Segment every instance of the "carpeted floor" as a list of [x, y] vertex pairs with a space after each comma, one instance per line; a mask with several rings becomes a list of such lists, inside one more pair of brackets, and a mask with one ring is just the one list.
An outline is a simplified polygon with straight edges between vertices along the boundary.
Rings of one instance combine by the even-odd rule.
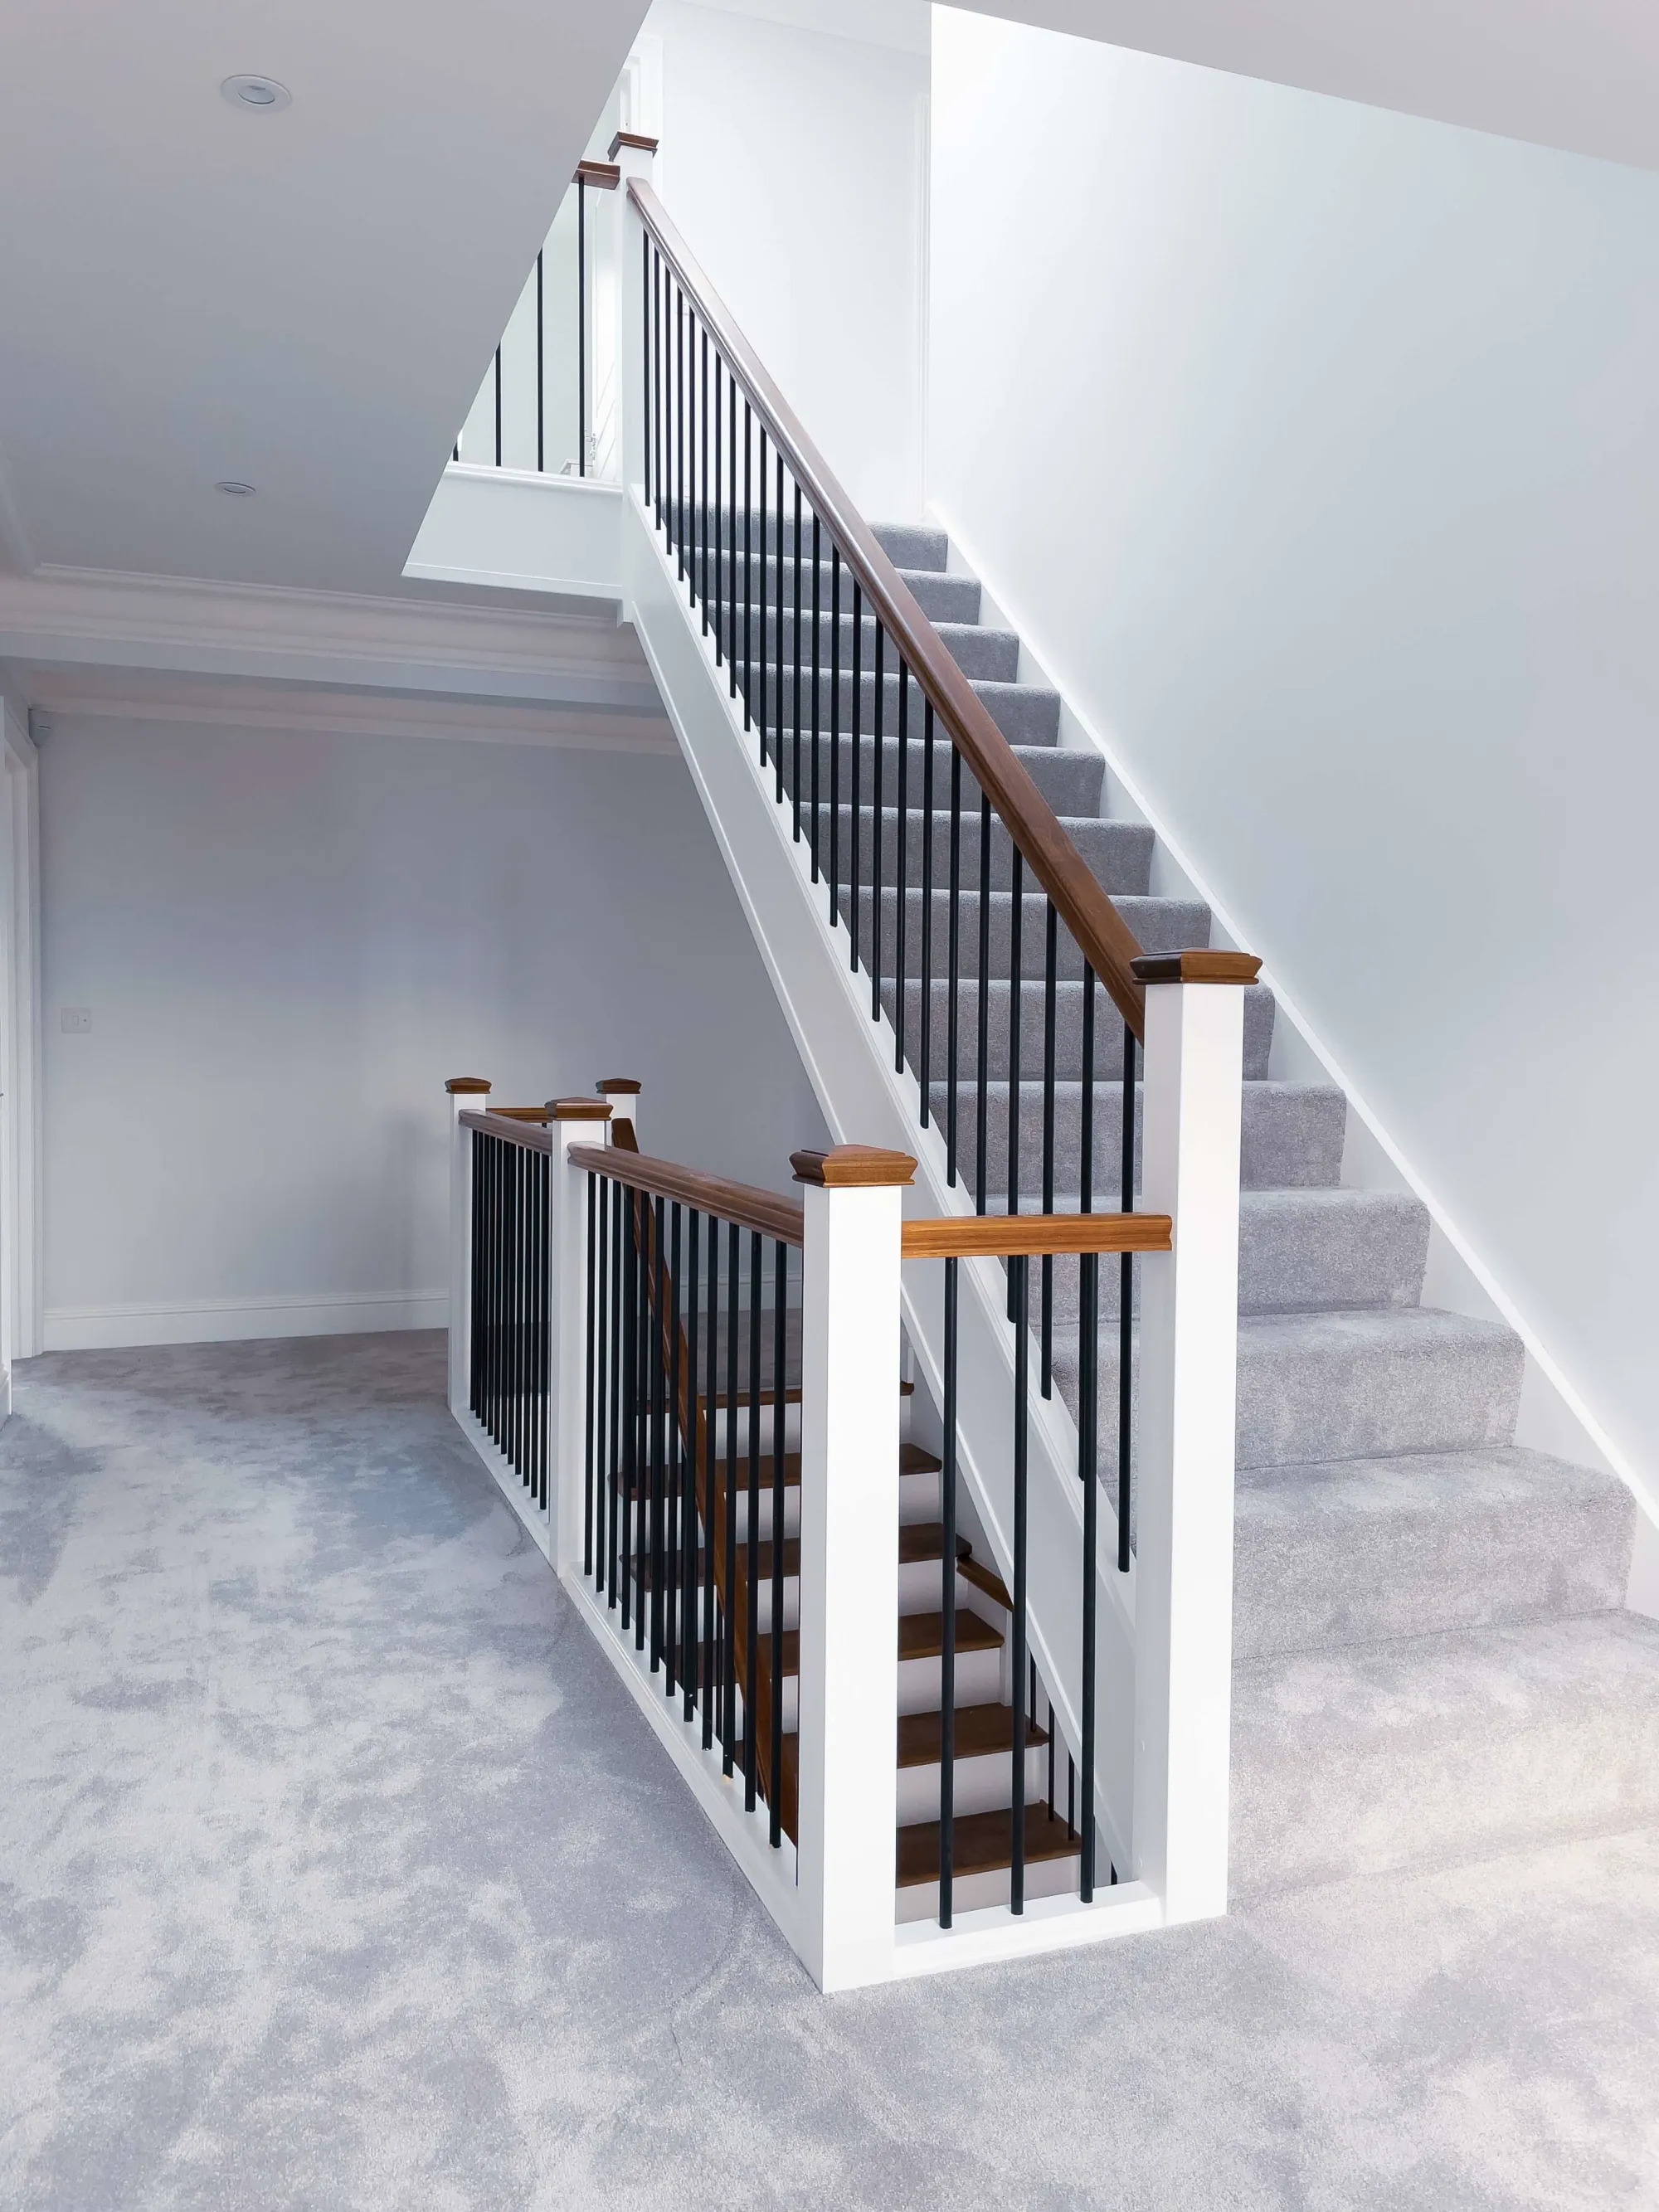
[[1214, 1923], [1040, 1963], [826, 2002], [815, 1992], [752, 1898], [443, 1408], [441, 1339], [421, 1335], [52, 1356], [21, 1367], [0, 1456], [0, 2203], [16, 2212], [590, 2207], [1080, 2208], [1462, 2208], [1659, 2206], [1659, 1835], [1608, 1838], [1482, 1864], [1305, 1889]]

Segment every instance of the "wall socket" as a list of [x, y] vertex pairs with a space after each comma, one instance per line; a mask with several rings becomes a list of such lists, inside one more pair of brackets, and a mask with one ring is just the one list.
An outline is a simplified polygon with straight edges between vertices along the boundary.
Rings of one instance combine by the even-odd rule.
[[65, 1034], [82, 1034], [89, 1032], [92, 1026], [91, 1009], [86, 1007], [64, 1006], [60, 1012], [61, 1031]]

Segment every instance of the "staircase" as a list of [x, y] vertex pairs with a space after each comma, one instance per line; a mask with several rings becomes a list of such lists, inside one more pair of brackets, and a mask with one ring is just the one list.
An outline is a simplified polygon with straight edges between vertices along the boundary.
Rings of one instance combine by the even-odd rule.
[[[1659, 1821], [1659, 1624], [1623, 1611], [1634, 1527], [1634, 1502], [1619, 1480], [1514, 1444], [1524, 1350], [1507, 1327], [1421, 1304], [1430, 1218], [1414, 1196], [1341, 1186], [1346, 1102], [1338, 1088], [1272, 1079], [1273, 994], [1259, 985], [1247, 994], [1239, 1263], [1232, 1885], [1238, 1897], [1443, 1857], [1483, 1856], [1547, 1839]], [[1092, 752], [1060, 749], [1059, 695], [1019, 679], [1020, 641], [1012, 631], [980, 625], [980, 585], [951, 562], [942, 531], [885, 526], [877, 538], [1143, 946], [1156, 952], [1208, 945], [1211, 915], [1200, 902], [1151, 894], [1153, 832], [1101, 814], [1104, 763]], [[1057, 995], [1058, 1157], [1075, 1157], [1083, 985], [1063, 978]], [[1005, 982], [994, 984], [987, 1170], [993, 1203], [1007, 1172], [1009, 1103]], [[1118, 1343], [1116, 1269], [1102, 1272], [1100, 1477], [1115, 1478]], [[1054, 1385], [1075, 1413], [1079, 1362], [1076, 1261], [1054, 1264], [1053, 1362]], [[958, 1802], [1006, 1807], [1006, 1705], [971, 1708], [1005, 1755], [975, 1768], [966, 1742], [958, 1755]], [[907, 1803], [937, 1802], [938, 1734], [919, 1709], [900, 1728]], [[866, 883], [879, 833], [890, 885], [900, 848], [896, 809], [858, 814], [856, 849]], [[973, 1024], [963, 1017], [957, 1074], [970, 1179], [976, 1099]], [[1109, 1188], [1121, 1139], [1114, 1091], [1103, 1094], [1096, 1122], [1096, 1177]], [[993, 856], [992, 945], [1009, 945], [1011, 848], [999, 836]], [[932, 1109], [945, 1112], [948, 1008], [933, 986]], [[937, 1521], [937, 1461], [906, 1480], [917, 1523]], [[1028, 1073], [1018, 1097], [1028, 1157], [1036, 1157], [1042, 1083]], [[900, 1880], [929, 1863], [924, 1834], [908, 1827], [900, 1837]], [[921, 839], [910, 836], [903, 896], [918, 915], [922, 898]], [[959, 1696], [969, 1705], [988, 1676], [977, 1651], [959, 1662]], [[985, 1822], [987, 1867], [1007, 1867], [1006, 1819]], [[851, 884], [853, 814], [845, 810], [840, 876]], [[1027, 1071], [1042, 1060], [1035, 1028], [1021, 1054]], [[852, 664], [852, 618], [842, 614], [842, 668]], [[866, 617], [860, 663], [873, 664], [874, 619]], [[896, 742], [888, 739], [887, 791], [897, 785]], [[977, 940], [978, 913], [965, 893], [967, 940]], [[1034, 898], [1024, 945], [1041, 949]], [[769, 604], [787, 584], [773, 557]], [[1076, 1191], [1054, 1194], [1055, 1211], [1075, 1209]], [[890, 932], [900, 894], [884, 891]], [[1064, 1826], [1046, 1842], [1064, 1860]], [[883, 720], [896, 724], [896, 682]]]

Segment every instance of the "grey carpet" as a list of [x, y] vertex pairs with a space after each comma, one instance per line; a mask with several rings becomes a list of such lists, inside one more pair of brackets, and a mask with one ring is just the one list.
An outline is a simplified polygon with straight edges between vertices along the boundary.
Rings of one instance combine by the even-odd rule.
[[831, 2208], [1235, 2212], [1291, 2207], [1488, 2212], [1659, 2205], [1659, 1834], [1577, 1834], [1258, 1899], [1222, 1921], [1050, 1960], [825, 2002], [811, 1989], [444, 1409], [441, 1339], [404, 1336], [48, 1357], [17, 1370], [17, 1414], [0, 1434], [0, 2202], [15, 2212], [540, 2212], [540, 2208]]

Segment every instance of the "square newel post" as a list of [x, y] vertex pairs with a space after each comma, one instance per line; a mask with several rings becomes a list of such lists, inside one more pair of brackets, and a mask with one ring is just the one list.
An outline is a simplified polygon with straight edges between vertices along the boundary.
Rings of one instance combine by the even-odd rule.
[[887, 1978], [893, 1955], [896, 1902], [898, 1537], [901, 1353], [900, 1277], [902, 1196], [916, 1163], [902, 1153], [850, 1146], [793, 1156], [797, 1179], [805, 1186], [803, 1263], [799, 1705], [799, 1868], [807, 1965], [823, 1990], [854, 1987]]
[[632, 1079], [613, 1078], [603, 1079], [595, 1085], [597, 1096], [609, 1103], [612, 1117], [609, 1140], [628, 1150], [641, 1151], [638, 1134], [641, 1082]]
[[448, 1352], [447, 1401], [453, 1414], [460, 1415], [470, 1410], [471, 1292], [471, 1133], [461, 1126], [463, 1111], [487, 1109], [492, 1085], [487, 1079], [461, 1077], [447, 1079], [445, 1088], [451, 1103], [451, 1219], [447, 1326]]
[[586, 1170], [571, 1165], [567, 1155], [570, 1144], [608, 1142], [612, 1109], [605, 1098], [579, 1097], [550, 1100], [545, 1109], [551, 1143], [548, 1238], [550, 1273], [547, 1462], [550, 1474], [548, 1502], [550, 1549], [553, 1566], [561, 1574], [582, 1571], [588, 1509], [586, 1455], [589, 1250]]
[[621, 306], [620, 331], [621, 352], [616, 384], [621, 422], [621, 480], [625, 497], [629, 486], [644, 487], [646, 470], [646, 425], [643, 378], [646, 353], [646, 292], [643, 257], [643, 227], [628, 194], [632, 179], [651, 181], [658, 140], [640, 133], [619, 131], [613, 139], [609, 154], [622, 173], [616, 198], [617, 270]]
[[1143, 1260], [1139, 1342], [1133, 1873], [1161, 1894], [1170, 1922], [1220, 1915], [1227, 1901], [1235, 1431], [1243, 988], [1255, 981], [1261, 963], [1236, 951], [1192, 951], [1133, 962], [1146, 990], [1145, 1077], [1142, 1110], [1142, 1205], [1173, 1219], [1170, 1255]]

